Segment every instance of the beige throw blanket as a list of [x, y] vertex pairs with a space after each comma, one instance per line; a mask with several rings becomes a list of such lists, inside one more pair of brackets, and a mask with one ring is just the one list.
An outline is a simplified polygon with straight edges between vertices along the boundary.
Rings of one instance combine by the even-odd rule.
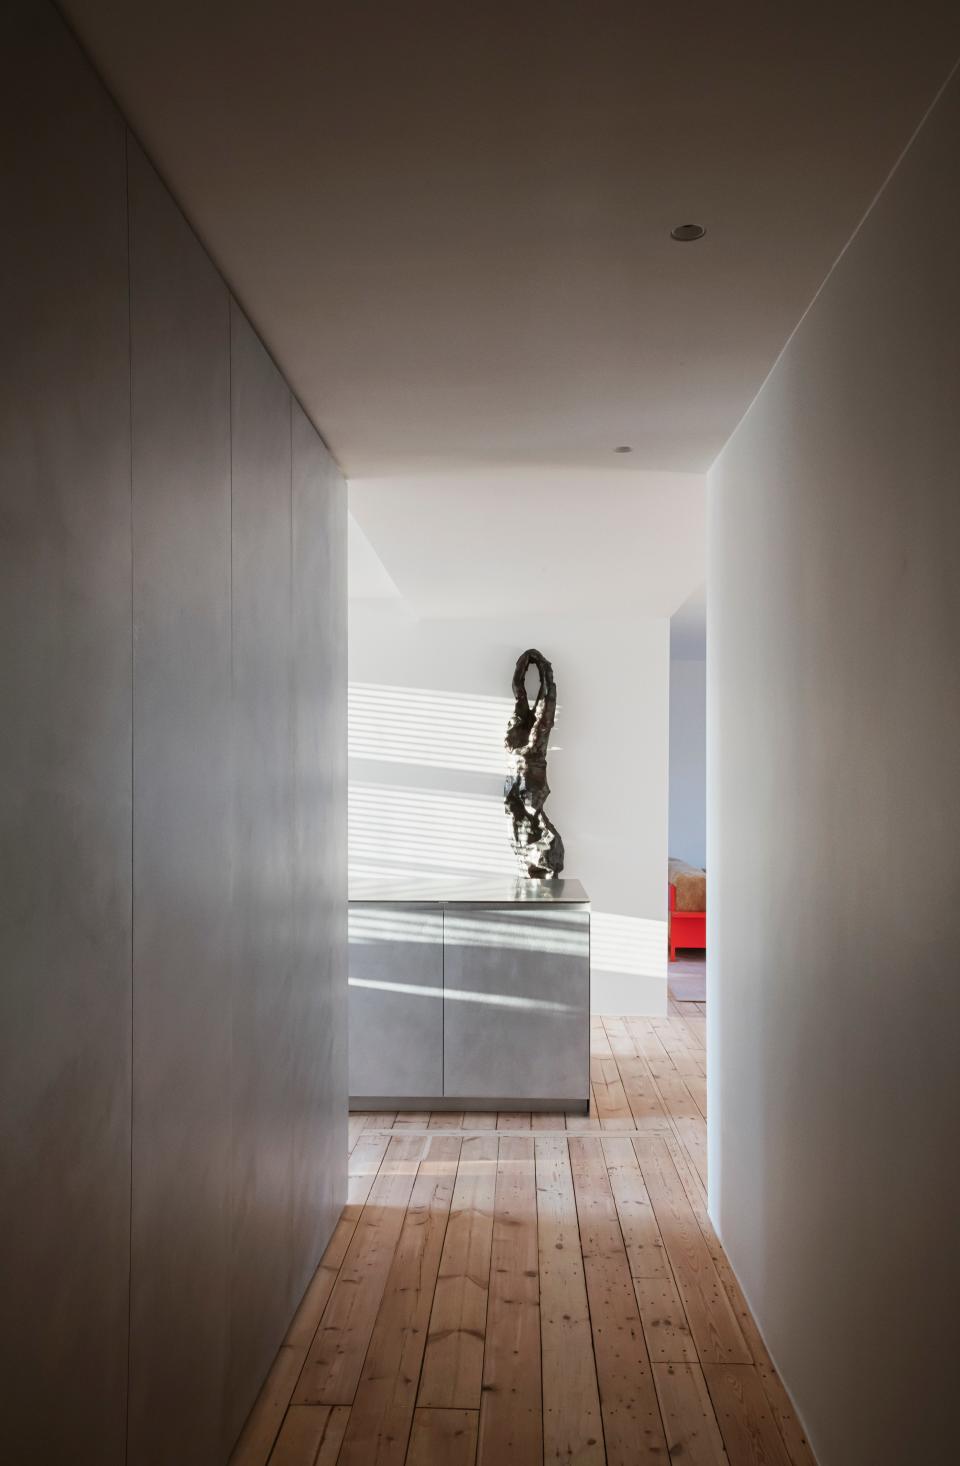
[[669, 883], [676, 888], [676, 907], [677, 911], [698, 912], [706, 911], [706, 872], [691, 866], [680, 860], [672, 858], [668, 859]]

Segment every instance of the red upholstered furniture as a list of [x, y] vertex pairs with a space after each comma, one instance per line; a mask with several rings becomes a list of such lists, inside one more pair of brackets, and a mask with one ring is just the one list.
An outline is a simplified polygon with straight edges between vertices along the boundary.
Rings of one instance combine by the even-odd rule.
[[676, 948], [706, 949], [706, 911], [689, 912], [676, 910], [676, 887], [672, 884], [668, 884], [669, 902], [669, 961], [676, 961]]

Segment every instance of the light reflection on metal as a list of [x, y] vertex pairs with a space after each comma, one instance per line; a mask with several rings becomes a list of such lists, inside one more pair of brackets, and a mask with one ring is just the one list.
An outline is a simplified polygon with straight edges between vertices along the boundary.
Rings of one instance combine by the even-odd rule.
[[490, 1006], [561, 1013], [575, 1013], [581, 1011], [578, 1007], [550, 1000], [531, 998], [513, 994], [480, 992], [472, 990], [375, 980], [359, 979], [350, 977], [349, 986], [444, 1000], [475, 1003]]
[[444, 913], [442, 938], [438, 927], [435, 935], [429, 937], [424, 934], [422, 912], [407, 912], [399, 905], [389, 907], [351, 905], [349, 912], [349, 934], [351, 943], [406, 942], [420, 944], [432, 940], [458, 946], [537, 951], [557, 955], [586, 955], [588, 939], [583, 911], [573, 907], [569, 912], [551, 909], [549, 914], [527, 922], [510, 912], [491, 920], [489, 913], [483, 918], [447, 908]]
[[[505, 745], [513, 756], [513, 772], [505, 784], [504, 805], [512, 820], [514, 848], [524, 875], [535, 878], [555, 878], [563, 871], [564, 845], [558, 831], [542, 810], [550, 791], [547, 781], [546, 754], [556, 712], [557, 692], [551, 664], [538, 650], [530, 648], [517, 661], [512, 684], [516, 708], [508, 726]], [[526, 673], [532, 665], [539, 673], [540, 685], [532, 708], [525, 687]]]

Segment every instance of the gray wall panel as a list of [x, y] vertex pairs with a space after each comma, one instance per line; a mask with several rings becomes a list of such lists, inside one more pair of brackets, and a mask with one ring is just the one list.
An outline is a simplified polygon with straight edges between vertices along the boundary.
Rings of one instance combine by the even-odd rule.
[[0, 639], [5, 717], [0, 722], [0, 804], [4, 833], [0, 943], [0, 1231], [4, 1451], [20, 1466], [62, 1460], [94, 1466], [217, 1466], [225, 1461], [344, 1202], [346, 1158], [346, 488], [320, 439], [54, 10], [42, 0], [8, 7], [0, 76], [5, 224], [0, 240], [4, 349], [0, 356]]
[[130, 972], [130, 552], [126, 223], [123, 124], [53, 12], [43, 5], [17, 3], [4, 7], [4, 39], [0, 54], [0, 323], [0, 687], [0, 826], [4, 835], [0, 876], [0, 1359], [4, 1459], [20, 1465], [57, 1461], [117, 1466], [124, 1454], [128, 1272]]
[[336, 1221], [346, 1190], [347, 994], [346, 816], [347, 676], [346, 486], [326, 447], [295, 401], [292, 420], [293, 468], [293, 558], [295, 773], [295, 865], [294, 936], [296, 953], [294, 1008], [307, 1040], [293, 1056], [294, 1204], [291, 1249], [294, 1294], [303, 1290]]
[[297, 1024], [292, 995], [293, 758], [291, 580], [291, 397], [284, 381], [238, 306], [231, 306], [234, 807], [235, 821], [233, 880], [234, 972], [232, 987], [232, 1174], [229, 1362], [225, 1405], [228, 1437], [234, 1438], [266, 1373], [298, 1298], [291, 1293], [289, 1236], [292, 1226], [293, 1135], [289, 1123], [292, 1052], [310, 1038]]
[[231, 706], [229, 301], [227, 289], [143, 154], [131, 140], [129, 158], [131, 281], [135, 666], [134, 725], [134, 1115], [131, 1327], [130, 1456], [137, 1466], [208, 1466], [223, 1456], [221, 1413], [228, 1333], [231, 995]]

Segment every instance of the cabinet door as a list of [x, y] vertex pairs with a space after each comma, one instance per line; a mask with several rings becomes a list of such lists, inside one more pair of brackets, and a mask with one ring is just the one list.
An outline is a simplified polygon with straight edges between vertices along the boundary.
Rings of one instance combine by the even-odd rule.
[[584, 1102], [589, 1096], [589, 911], [586, 907], [483, 908], [446, 907], [444, 938], [444, 1095], [464, 1098]]
[[351, 1099], [384, 1098], [425, 1098], [442, 1095], [443, 1005], [442, 910], [437, 907], [354, 904], [349, 909], [349, 1086]]

